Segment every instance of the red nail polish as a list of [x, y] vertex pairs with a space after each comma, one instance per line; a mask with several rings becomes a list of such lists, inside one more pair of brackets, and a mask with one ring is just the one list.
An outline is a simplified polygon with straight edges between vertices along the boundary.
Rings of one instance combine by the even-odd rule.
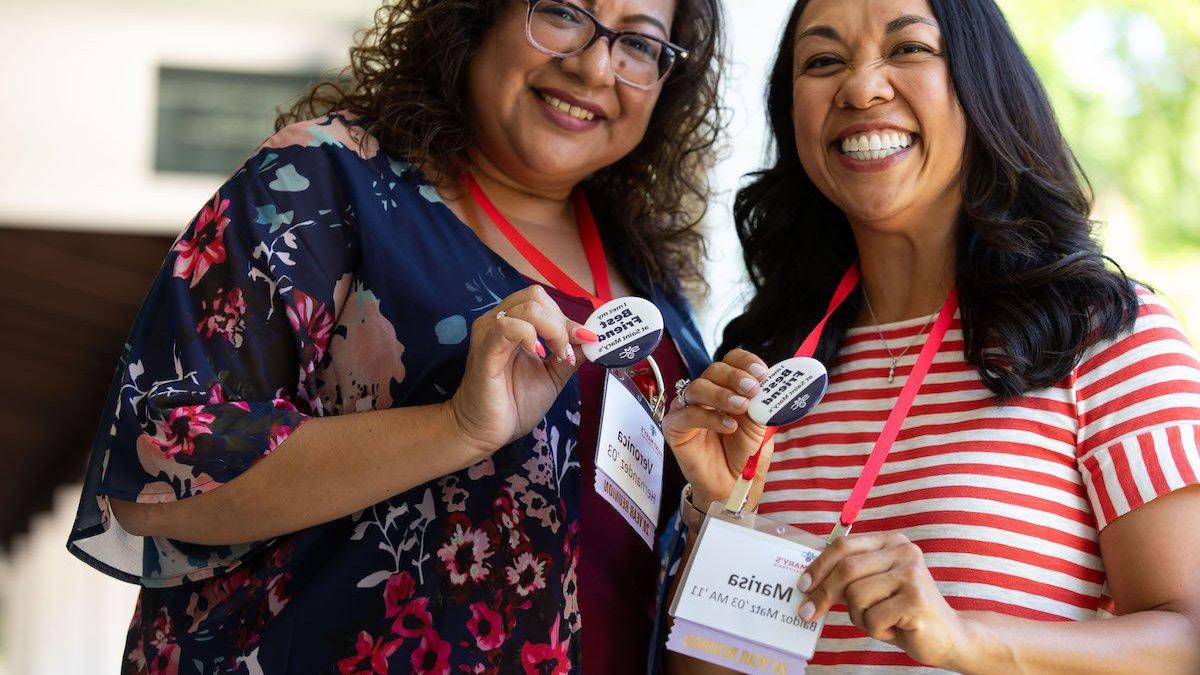
[[547, 354], [545, 347], [539, 342], [535, 342], [535, 350], [539, 357], [544, 359]]
[[593, 343], [598, 342], [599, 340], [598, 336], [593, 332], [582, 326], [580, 326], [575, 329], [575, 333], [578, 338], [586, 342]]

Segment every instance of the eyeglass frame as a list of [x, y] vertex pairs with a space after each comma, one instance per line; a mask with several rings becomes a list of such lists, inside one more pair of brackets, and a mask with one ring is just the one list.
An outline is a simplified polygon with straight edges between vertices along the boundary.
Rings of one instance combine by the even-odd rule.
[[[678, 60], [686, 60], [690, 55], [690, 51], [682, 46], [669, 41], [637, 31], [615, 30], [606, 26], [588, 11], [566, 0], [527, 0], [528, 4], [526, 27], [526, 37], [531, 46], [543, 53], [556, 58], [569, 58], [587, 52], [600, 38], [608, 38], [608, 48], [611, 59], [612, 50], [617, 40], [626, 35], [632, 35], [656, 42], [672, 50]], [[569, 7], [587, 17], [593, 23], [593, 35], [582, 47], [570, 53], [561, 53], [553, 51], [538, 43], [532, 34], [532, 20], [534, 7], [542, 2], [548, 2]], [[642, 90], [648, 90], [664, 82], [671, 73], [677, 63], [674, 59], [671, 64], [658, 80], [648, 85], [637, 84], [622, 77], [613, 69], [614, 78], [627, 85]]]

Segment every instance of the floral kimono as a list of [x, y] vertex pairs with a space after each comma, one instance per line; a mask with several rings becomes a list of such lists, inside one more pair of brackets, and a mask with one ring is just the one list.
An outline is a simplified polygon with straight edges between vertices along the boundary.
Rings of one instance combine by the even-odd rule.
[[[336, 114], [287, 127], [267, 141], [223, 186], [176, 241], [136, 321], [111, 388], [68, 547], [75, 555], [108, 574], [143, 586], [128, 638], [124, 672], [174, 673], [411, 672], [579, 672], [581, 619], [577, 599], [579, 516], [580, 477], [575, 449], [581, 413], [578, 383], [573, 378], [532, 433], [506, 446], [479, 464], [404, 492], [355, 514], [275, 539], [236, 546], [208, 546], [128, 534], [110, 513], [108, 498], [155, 504], [185, 499], [228, 483], [281, 445], [296, 428], [313, 417], [443, 402], [455, 392], [464, 370], [469, 324], [528, 283], [455, 217], [415, 167], [384, 155], [353, 118]], [[679, 295], [652, 287], [625, 265], [630, 280], [663, 310], [669, 332], [692, 371], [708, 363], [695, 328]]]

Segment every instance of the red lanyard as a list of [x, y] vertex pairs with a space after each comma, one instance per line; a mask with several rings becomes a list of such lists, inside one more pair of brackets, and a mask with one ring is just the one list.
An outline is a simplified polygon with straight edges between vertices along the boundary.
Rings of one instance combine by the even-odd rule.
[[[839, 517], [842, 533], [846, 532], [854, 522], [862, 508], [895, 441], [948, 330], [958, 306], [957, 292], [952, 289], [943, 305], [890, 414], [863, 468]], [[836, 289], [825, 315], [796, 351], [795, 357], [811, 357], [814, 353], [825, 325], [830, 317], [841, 305], [859, 283], [860, 271], [857, 262], [847, 270]], [[770, 426], [757, 452], [750, 457], [742, 473], [742, 478], [748, 482], [754, 478], [763, 447], [777, 430]]]
[[581, 240], [592, 276], [596, 294], [586, 290], [547, 257], [516, 229], [485, 194], [471, 173], [467, 172], [462, 180], [478, 206], [483, 209], [498, 229], [521, 255], [548, 281], [555, 287], [570, 295], [587, 298], [595, 309], [613, 299], [607, 262], [597, 226], [586, 199], [580, 190], [574, 191], [573, 196], [576, 218]]

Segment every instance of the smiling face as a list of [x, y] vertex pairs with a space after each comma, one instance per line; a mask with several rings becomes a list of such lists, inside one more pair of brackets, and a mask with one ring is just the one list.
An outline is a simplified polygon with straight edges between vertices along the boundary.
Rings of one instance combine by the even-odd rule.
[[[530, 5], [525, 1], [511, 0], [483, 39], [468, 68], [468, 94], [477, 150], [512, 180], [538, 188], [571, 187], [589, 175], [622, 159], [642, 141], [662, 84], [643, 91], [617, 81], [611, 67], [608, 39], [598, 39], [585, 52], [566, 58], [556, 58], [537, 49], [527, 39], [525, 27]], [[635, 31], [668, 41], [676, 0], [580, 0], [577, 6], [585, 8], [611, 29]]]
[[943, 221], [957, 212], [961, 203], [960, 176], [966, 141], [966, 121], [954, 91], [937, 22], [925, 0], [813, 0], [804, 8], [797, 26], [793, 57], [793, 117], [798, 155], [812, 182], [853, 221], [892, 230], [920, 227], [922, 222]]

